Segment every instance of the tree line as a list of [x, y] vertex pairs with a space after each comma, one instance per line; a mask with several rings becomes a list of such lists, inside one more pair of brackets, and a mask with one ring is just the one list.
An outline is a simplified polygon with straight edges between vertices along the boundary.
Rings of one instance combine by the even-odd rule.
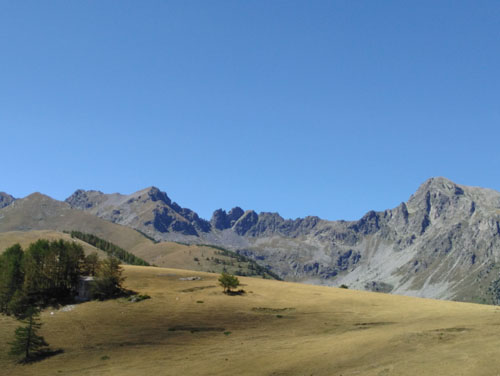
[[81, 240], [103, 251], [110, 256], [115, 257], [127, 264], [133, 265], [146, 266], [150, 266], [150, 264], [144, 260], [127, 251], [116, 245], [93, 234], [83, 233], [79, 231], [71, 231], [70, 236]]

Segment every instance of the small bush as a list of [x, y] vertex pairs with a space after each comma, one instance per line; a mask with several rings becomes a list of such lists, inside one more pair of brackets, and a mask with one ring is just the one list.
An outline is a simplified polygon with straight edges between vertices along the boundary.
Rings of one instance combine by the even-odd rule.
[[224, 292], [228, 294], [231, 293], [231, 289], [234, 288], [238, 287], [240, 284], [239, 279], [233, 275], [231, 275], [225, 272], [223, 272], [219, 278], [218, 280], [220, 285], [224, 288]]

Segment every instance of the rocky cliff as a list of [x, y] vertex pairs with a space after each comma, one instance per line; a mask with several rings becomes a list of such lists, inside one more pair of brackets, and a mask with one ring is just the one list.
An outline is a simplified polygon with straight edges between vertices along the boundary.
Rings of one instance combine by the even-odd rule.
[[15, 199], [13, 196], [12, 196], [4, 192], [0, 192], [0, 209], [9, 205], [16, 200]]

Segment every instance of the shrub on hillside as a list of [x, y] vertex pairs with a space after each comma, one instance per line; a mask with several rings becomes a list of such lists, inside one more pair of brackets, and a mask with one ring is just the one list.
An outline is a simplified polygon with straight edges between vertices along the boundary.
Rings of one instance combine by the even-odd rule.
[[218, 280], [220, 285], [224, 288], [224, 293], [231, 293], [231, 289], [233, 288], [237, 288], [240, 284], [239, 280], [236, 276], [223, 272], [219, 278]]

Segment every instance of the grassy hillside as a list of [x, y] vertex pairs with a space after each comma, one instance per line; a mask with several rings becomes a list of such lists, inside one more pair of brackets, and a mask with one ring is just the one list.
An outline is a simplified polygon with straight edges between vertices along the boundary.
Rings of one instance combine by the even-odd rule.
[[82, 246], [86, 254], [93, 252], [97, 252], [101, 257], [105, 257], [105, 253], [86, 243], [76, 239], [72, 239], [70, 235], [65, 233], [49, 230], [39, 230], [35, 231], [15, 231], [0, 233], [0, 253], [4, 252], [6, 248], [10, 247], [14, 244], [19, 243], [23, 249], [27, 249], [30, 244], [33, 243], [39, 239], [46, 239], [52, 241], [62, 239], [68, 241], [74, 241]]
[[[45, 311], [41, 317], [44, 323], [41, 332], [54, 349], [63, 348], [63, 353], [34, 364], [23, 366], [12, 364], [5, 355], [16, 324], [11, 318], [0, 316], [0, 365], [3, 375], [180, 375], [396, 375], [495, 375], [500, 373], [500, 311], [498, 307], [432, 300], [273, 281], [253, 278], [240, 278], [248, 294], [241, 296], [225, 296], [217, 285], [217, 275], [183, 270], [126, 266], [127, 287], [151, 295], [151, 299], [136, 303], [120, 300], [79, 304], [72, 311]], [[179, 278], [199, 276], [202, 280], [188, 281]]]
[[136, 231], [130, 228], [108, 222], [85, 212], [77, 210], [71, 209], [69, 205], [41, 194], [36, 193], [17, 201], [12, 204], [0, 210], [0, 232], [42, 230], [52, 230], [60, 232], [64, 231], [75, 230], [94, 234], [120, 246], [125, 249], [129, 249], [144, 244], [148, 244], [152, 242]]
[[[108, 232], [107, 226], [99, 232], [111, 237], [114, 241], [119, 240], [118, 245], [125, 244], [131, 245], [126, 250], [150, 263], [158, 266], [219, 273], [225, 270], [231, 273], [246, 275], [264, 276], [271, 279], [274, 277], [251, 260], [246, 260], [243, 256], [239, 256], [232, 252], [207, 246], [187, 245], [171, 242], [154, 243], [134, 230], [121, 226], [110, 224], [118, 227], [117, 233]], [[20, 243], [23, 248], [27, 248], [29, 244], [41, 238], [51, 240], [62, 239], [70, 241], [75, 241], [83, 246], [86, 254], [96, 250], [103, 258], [108, 256], [93, 246], [76, 238], [71, 238], [70, 234], [54, 230], [32, 230], [30, 231], [16, 231], [0, 232], [0, 253], [15, 243]]]
[[189, 245], [172, 242], [162, 242], [160, 243], [142, 244], [131, 249], [132, 253], [140, 257], [157, 266], [220, 273], [223, 271], [234, 274], [252, 276], [265, 276], [265, 278], [275, 279], [276, 277], [270, 273], [253, 261], [243, 256], [237, 255], [236, 253], [219, 248], [209, 246], [197, 245]]

